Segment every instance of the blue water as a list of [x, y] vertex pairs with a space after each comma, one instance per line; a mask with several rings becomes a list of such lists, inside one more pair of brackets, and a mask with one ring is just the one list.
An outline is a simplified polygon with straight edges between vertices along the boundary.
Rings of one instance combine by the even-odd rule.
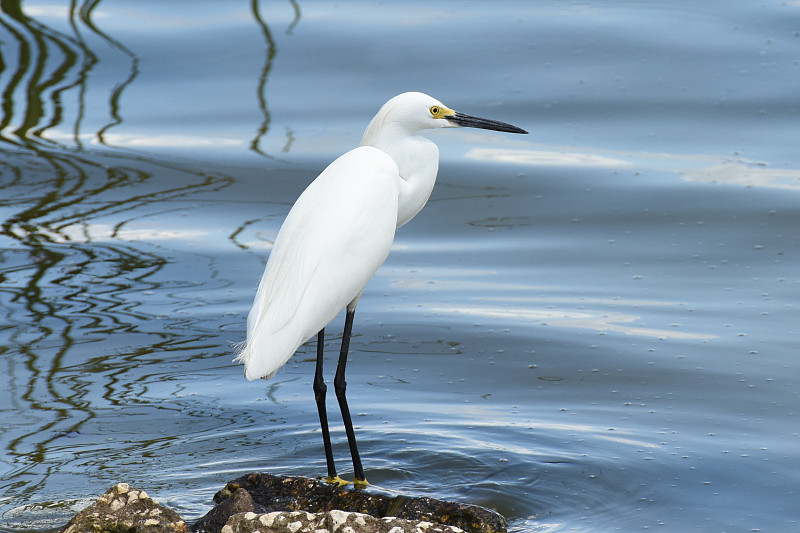
[[[508, 517], [512, 531], [793, 531], [798, 529], [800, 344], [800, 127], [800, 6], [795, 2], [410, 2], [397, 5], [366, 2], [166, 2], [122, 0], [80, 4], [25, 2], [20, 12], [9, 1], [0, 15], [0, 90], [4, 96], [0, 132], [0, 392], [0, 531], [54, 530], [117, 481], [127, 481], [194, 521], [210, 508], [212, 495], [227, 481], [249, 471], [319, 476], [326, 470], [311, 389], [314, 345], [307, 345], [272, 381], [247, 382], [231, 360], [272, 241], [293, 200], [327, 163], [359, 142], [363, 129], [382, 103], [400, 91], [421, 90], [464, 112], [512, 123], [531, 131], [526, 137], [472, 130], [431, 131], [442, 155], [438, 183], [428, 206], [398, 233], [391, 256], [367, 287], [357, 310], [347, 389], [368, 479], [378, 489], [470, 502], [495, 508]], [[334, 450], [342, 476], [352, 476], [345, 439], [331, 399]], [[332, 379], [341, 316], [328, 329], [328, 374]]]

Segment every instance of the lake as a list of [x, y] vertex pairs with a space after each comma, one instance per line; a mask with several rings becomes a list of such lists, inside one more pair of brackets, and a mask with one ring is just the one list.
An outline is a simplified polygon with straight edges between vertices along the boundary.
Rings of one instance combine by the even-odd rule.
[[[232, 359], [272, 243], [294, 199], [331, 160], [358, 144], [365, 126], [384, 102], [404, 90], [424, 91], [462, 112], [512, 123], [531, 132], [527, 137], [462, 128], [424, 133], [441, 147], [438, 183], [426, 208], [397, 234], [391, 256], [367, 286], [358, 306], [348, 368], [348, 395], [367, 477], [376, 489], [474, 503], [503, 512], [513, 532], [698, 531], [797, 531], [800, 464], [800, 5], [797, 1], [544, 2], [191, 2], [89, 0], [82, 2], [3, 2], [0, 17], [0, 151], [0, 445], [0, 531], [53, 531], [119, 480], [133, 484], [192, 521], [205, 514], [223, 483], [251, 471], [322, 477], [325, 464], [313, 395], [314, 343], [306, 344], [272, 380], [248, 382]], [[340, 475], [353, 478], [344, 431], [331, 393], [328, 409]], [[331, 384], [343, 319], [341, 314], [327, 329], [327, 376]]]

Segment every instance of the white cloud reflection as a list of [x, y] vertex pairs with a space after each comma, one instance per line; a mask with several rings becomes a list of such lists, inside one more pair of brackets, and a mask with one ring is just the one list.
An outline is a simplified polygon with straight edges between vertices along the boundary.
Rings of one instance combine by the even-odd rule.
[[[469, 298], [454, 298], [452, 303], [443, 305], [440, 297], [431, 302], [415, 304], [408, 309], [437, 313], [511, 322], [602, 332], [620, 333], [625, 335], [660, 339], [693, 340], [711, 340], [719, 337], [712, 334], [694, 331], [687, 331], [679, 324], [671, 324], [667, 327], [653, 327], [642, 324], [649, 309], [658, 308], [650, 316], [663, 317], [664, 309], [672, 311], [686, 309], [682, 302], [659, 300], [610, 297], [598, 297], [594, 298], [546, 295], [556, 289], [549, 287], [487, 280], [485, 275], [492, 272], [465, 270], [449, 271], [450, 279], [441, 279], [445, 272], [436, 273], [426, 268], [425, 275], [405, 276], [393, 279], [390, 284], [394, 288], [407, 290], [439, 291], [448, 294], [498, 294], [502, 292], [513, 292], [515, 296], [492, 296]], [[516, 296], [524, 293], [546, 293], [542, 296]], [[397, 275], [394, 271], [379, 271], [379, 275]], [[462, 279], [476, 276], [484, 279]]]
[[[52, 18], [60, 20], [70, 20], [71, 7], [67, 5], [55, 4], [40, 4], [38, 5], [23, 5], [22, 10], [25, 15], [32, 18]], [[107, 14], [99, 10], [92, 10], [92, 19], [107, 18]]]
[[[37, 233], [45, 235], [53, 242], [59, 243], [76, 242], [103, 242], [123, 240], [124, 241], [206, 241], [209, 235], [209, 231], [201, 229], [171, 228], [156, 228], [120, 229], [109, 224], [95, 223], [91, 224], [74, 224], [66, 226], [55, 231], [43, 226], [37, 227]], [[26, 232], [21, 226], [13, 226], [11, 232], [22, 238]]]
[[484, 161], [503, 162], [534, 166], [557, 166], [580, 167], [611, 168], [629, 168], [633, 166], [631, 162], [616, 158], [586, 153], [540, 150], [514, 149], [477, 148], [467, 152], [466, 157], [472, 159], [476, 159]]
[[717, 338], [713, 335], [668, 329], [650, 328], [638, 324], [642, 316], [619, 312], [612, 312], [607, 309], [591, 310], [559, 309], [549, 305], [545, 307], [501, 306], [465, 306], [436, 306], [431, 309], [439, 313], [455, 314], [493, 319], [514, 320], [552, 326], [608, 332], [616, 332], [628, 335], [662, 339], [705, 340]]
[[766, 164], [742, 161], [723, 161], [718, 164], [695, 170], [686, 171], [683, 176], [684, 180], [692, 182], [712, 182], [783, 189], [800, 190], [800, 171], [789, 169], [776, 169], [768, 168]]
[[230, 137], [163, 134], [151, 135], [144, 133], [133, 134], [106, 133], [101, 141], [96, 134], [87, 133], [76, 136], [72, 133], [59, 130], [55, 128], [47, 131], [43, 138], [60, 143], [69, 143], [77, 140], [86, 145], [91, 145], [95, 146], [106, 145], [113, 148], [185, 148], [189, 149], [200, 148], [233, 148], [246, 147], [249, 141], [245, 139], [238, 139]]
[[157, 148], [193, 148], [216, 147], [237, 147], [245, 145], [245, 141], [231, 138], [210, 137], [179, 135], [136, 135], [114, 134], [107, 134], [103, 137], [106, 143], [115, 146], [119, 146]]
[[677, 173], [687, 182], [705, 182], [796, 190], [800, 190], [800, 170], [788, 168], [771, 168], [768, 163], [743, 159], [733, 159], [721, 156], [696, 154], [680, 154], [637, 152], [620, 152], [586, 149], [578, 151], [572, 148], [562, 148], [541, 146], [534, 148], [475, 148], [466, 153], [467, 158], [488, 162], [499, 162], [530, 166], [584, 168], [652, 170]]
[[[398, 435], [398, 438], [406, 438], [410, 435], [419, 434], [430, 438], [438, 438], [445, 442], [460, 443], [470, 449], [482, 449], [491, 448], [498, 452], [509, 453], [522, 456], [535, 456], [542, 455], [542, 451], [515, 443], [514, 439], [508, 439], [501, 442], [494, 438], [486, 440], [487, 435], [495, 436], [498, 432], [521, 427], [549, 433], [559, 432], [570, 434], [579, 434], [638, 448], [659, 449], [662, 445], [639, 438], [634, 430], [620, 427], [610, 428], [605, 426], [576, 422], [560, 422], [543, 419], [528, 419], [522, 422], [515, 416], [510, 417], [500, 410], [471, 404], [460, 404], [456, 406], [446, 405], [439, 405], [437, 410], [442, 422], [430, 421], [422, 425], [407, 425], [396, 422], [382, 426], [383, 431]], [[407, 410], [414, 409], [427, 413], [427, 404], [406, 406]], [[477, 428], [481, 431], [470, 431]]]

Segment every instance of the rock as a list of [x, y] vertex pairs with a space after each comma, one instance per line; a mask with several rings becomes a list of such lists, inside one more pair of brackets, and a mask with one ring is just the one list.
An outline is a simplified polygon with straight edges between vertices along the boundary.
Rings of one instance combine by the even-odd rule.
[[[374, 488], [369, 491], [348, 489], [309, 478], [272, 476], [267, 474], [249, 474], [227, 484], [214, 498], [217, 505], [191, 528], [195, 533], [339, 533], [505, 533], [507, 525], [504, 518], [496, 512], [481, 507], [426, 498], [393, 497], [378, 493]], [[147, 494], [124, 483], [118, 483], [91, 505], [73, 517], [60, 533], [186, 533], [190, 530], [178, 514], [155, 503]]]
[[258, 514], [251, 512], [232, 515], [220, 533], [418, 533], [465, 533], [455, 526], [436, 524], [424, 521], [411, 521], [392, 517], [378, 518], [360, 513], [333, 510], [325, 513], [310, 513], [302, 511], [284, 512], [279, 511], [265, 514]]
[[263, 506], [255, 504], [249, 492], [242, 488], [237, 488], [225, 498], [218, 502], [216, 506], [212, 509], [197, 523], [193, 526], [192, 531], [196, 533], [216, 533], [221, 531], [228, 521], [233, 515], [248, 513], [253, 514], [262, 514], [268, 512]]
[[[407, 531], [427, 532], [434, 530], [422, 528], [421, 522], [429, 523], [429, 528], [435, 524], [455, 526], [470, 533], [504, 533], [508, 527], [505, 519], [496, 512], [477, 506], [437, 500], [425, 497], [413, 498], [402, 496], [393, 497], [362, 490], [351, 490], [317, 480], [301, 477], [274, 476], [267, 474], [248, 474], [229, 483], [213, 497], [218, 505], [192, 527], [193, 533], [217, 533], [229, 525], [228, 520], [238, 513], [249, 513], [253, 516], [268, 514], [278, 511], [300, 511], [316, 514], [337, 510], [366, 515], [380, 519], [394, 517], [421, 524]], [[386, 532], [401, 533], [406, 529], [398, 529], [394, 531], [390, 528]], [[243, 527], [241, 518], [236, 518], [237, 527]], [[353, 527], [352, 532], [372, 531]], [[286, 529], [277, 531], [291, 531]]]
[[110, 489], [95, 502], [72, 518], [60, 533], [173, 533], [184, 533], [190, 530], [178, 514], [157, 504], [143, 491], [137, 490], [125, 483], [119, 483]]

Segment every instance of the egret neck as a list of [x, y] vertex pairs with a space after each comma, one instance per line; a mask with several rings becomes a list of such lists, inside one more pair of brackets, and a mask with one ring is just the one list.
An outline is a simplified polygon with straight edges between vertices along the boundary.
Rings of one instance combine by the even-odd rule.
[[412, 219], [426, 204], [434, 187], [438, 170], [439, 152], [437, 145], [428, 139], [414, 133], [417, 129], [409, 122], [387, 122], [380, 112], [368, 126], [362, 139], [361, 145], [375, 147], [392, 157], [397, 164], [400, 177], [398, 187], [399, 192], [397, 222], [398, 228]]

